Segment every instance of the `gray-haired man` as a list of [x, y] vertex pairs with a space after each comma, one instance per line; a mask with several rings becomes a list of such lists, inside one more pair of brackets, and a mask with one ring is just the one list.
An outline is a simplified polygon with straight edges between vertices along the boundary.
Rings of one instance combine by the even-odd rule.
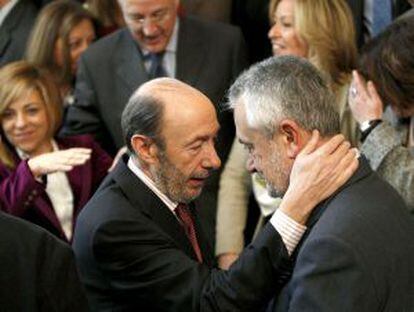
[[[363, 156], [358, 169], [339, 191], [318, 206], [307, 221], [308, 229], [293, 257], [295, 264], [292, 277], [270, 309], [276, 311], [411, 311], [414, 306], [414, 242], [414, 226], [399, 195], [371, 170]], [[280, 57], [266, 60], [252, 67], [235, 82], [230, 91], [230, 105], [234, 110], [238, 138], [248, 149], [253, 163], [252, 168], [265, 176], [270, 193], [282, 196], [288, 188], [293, 162], [311, 136], [312, 129], [318, 129], [321, 134], [320, 144], [339, 132], [338, 115], [333, 96], [327, 83], [313, 66], [304, 59], [292, 57]]]

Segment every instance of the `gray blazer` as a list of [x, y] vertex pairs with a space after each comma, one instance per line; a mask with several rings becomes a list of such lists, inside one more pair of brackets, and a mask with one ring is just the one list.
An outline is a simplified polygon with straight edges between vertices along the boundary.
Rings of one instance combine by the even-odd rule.
[[335, 194], [317, 207], [308, 221], [308, 230], [293, 256], [295, 263], [291, 280], [284, 288], [275, 305], [273, 311], [340, 312], [393, 311], [409, 312], [414, 310], [414, 224], [401, 198], [394, 189], [381, 179], [370, 168], [366, 159], [361, 159], [359, 168], [350, 180]]
[[414, 150], [411, 150], [403, 145], [403, 141], [406, 141], [408, 128], [407, 126], [398, 126], [394, 128], [389, 122], [383, 121], [370, 133], [362, 145], [361, 150], [366, 156], [370, 162], [371, 167], [385, 180], [391, 184], [400, 194], [406, 202], [410, 212], [414, 214]]
[[[129, 98], [138, 87], [149, 79], [145, 69], [141, 55], [128, 29], [123, 29], [113, 34], [100, 40], [90, 47], [82, 56], [80, 61], [75, 90], [75, 104], [69, 107], [63, 134], [92, 133], [106, 150], [113, 153], [119, 148], [125, 144], [122, 135], [120, 120], [121, 114]], [[231, 113], [227, 111], [223, 112], [220, 104], [228, 87], [245, 66], [247, 62], [246, 51], [240, 30], [234, 26], [189, 17], [180, 19], [176, 63], [176, 77], [198, 89], [208, 96], [216, 106], [221, 127], [218, 137], [217, 148], [220, 158], [224, 161], [230, 149], [234, 135], [234, 124]], [[216, 214], [216, 200], [219, 174], [217, 171], [207, 183], [202, 194], [197, 201], [206, 224], [206, 231], [210, 239], [214, 243], [215, 218]]]
[[9, 13], [3, 22], [0, 28], [0, 67], [8, 63], [22, 59], [24, 52], [25, 52], [27, 40], [37, 15], [37, 9], [30, 0], [20, 0]]

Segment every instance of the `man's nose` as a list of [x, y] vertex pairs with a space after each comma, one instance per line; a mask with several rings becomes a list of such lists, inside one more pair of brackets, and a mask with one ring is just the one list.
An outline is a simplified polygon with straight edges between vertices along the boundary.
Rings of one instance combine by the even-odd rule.
[[146, 36], [151, 36], [157, 33], [158, 29], [157, 24], [151, 20], [150, 19], [146, 19], [143, 24], [142, 27], [143, 34]]
[[206, 152], [206, 156], [204, 159], [203, 164], [202, 162], [203, 167], [211, 169], [218, 169], [221, 165], [221, 161], [217, 154], [214, 144], [211, 144]]

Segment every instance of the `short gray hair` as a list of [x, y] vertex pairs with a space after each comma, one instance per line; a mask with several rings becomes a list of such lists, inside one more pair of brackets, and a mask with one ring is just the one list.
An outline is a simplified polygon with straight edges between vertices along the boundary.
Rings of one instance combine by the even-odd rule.
[[161, 100], [151, 95], [141, 94], [139, 92], [135, 92], [131, 97], [122, 114], [121, 121], [121, 125], [125, 142], [130, 152], [135, 155], [135, 153], [131, 145], [131, 139], [133, 135], [138, 134], [146, 136], [154, 140], [157, 145], [162, 148], [164, 146], [164, 142], [161, 136], [161, 127], [163, 111], [163, 104]]
[[317, 69], [305, 59], [292, 56], [272, 57], [254, 65], [247, 70], [234, 82], [229, 91], [229, 107], [233, 109], [241, 97], [244, 103], [249, 126], [259, 129], [272, 136], [280, 120], [287, 118], [292, 119], [309, 132], [315, 129], [319, 130], [322, 136], [330, 136], [340, 132], [339, 114], [334, 95], [331, 91], [327, 81]]

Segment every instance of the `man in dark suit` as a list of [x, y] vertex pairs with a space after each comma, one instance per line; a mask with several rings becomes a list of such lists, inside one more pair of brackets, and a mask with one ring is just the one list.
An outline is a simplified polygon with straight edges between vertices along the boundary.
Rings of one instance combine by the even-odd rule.
[[[356, 34], [356, 38], [357, 44], [360, 49], [363, 45], [369, 38], [373, 37], [372, 30], [372, 22], [374, 11], [373, 13], [373, 8], [375, 4], [375, 0], [347, 0], [353, 14], [355, 26]], [[390, 22], [405, 12], [410, 9], [410, 5], [409, 0], [385, 0], [390, 2], [391, 14], [391, 18]], [[386, 7], [382, 6], [382, 11]]]
[[[99, 41], [88, 49], [80, 61], [75, 91], [76, 103], [69, 108], [63, 134], [93, 133], [104, 148], [112, 154], [124, 145], [120, 122], [121, 113], [133, 91], [143, 83], [156, 76], [165, 76], [174, 77], [191, 85], [207, 95], [216, 106], [221, 127], [218, 138], [217, 147], [220, 158], [224, 160], [229, 151], [234, 135], [234, 126], [231, 113], [222, 111], [220, 104], [227, 88], [245, 66], [247, 62], [246, 53], [240, 30], [232, 26], [189, 17], [177, 17], [178, 0], [121, 0], [120, 3], [127, 27]], [[215, 172], [198, 201], [202, 208], [203, 220], [210, 239], [214, 240], [217, 189], [219, 172]], [[153, 71], [158, 59], [161, 63], [161, 70]]]
[[37, 15], [37, 9], [33, 3], [29, 0], [0, 0], [0, 12], [7, 9], [8, 13], [1, 22], [0, 20], [0, 67], [8, 63], [22, 59], [24, 53], [26, 48], [26, 44], [31, 30]]
[[[122, 127], [131, 157], [125, 157], [109, 175], [78, 217], [73, 246], [92, 309], [96, 311], [111, 310], [136, 311], [261, 311], [285, 278], [285, 264], [289, 254], [305, 229], [297, 222], [303, 222], [317, 202], [338, 187], [358, 165], [354, 155], [340, 135], [314, 153], [312, 147], [302, 155], [297, 174], [293, 177], [291, 191], [283, 200], [278, 212], [271, 219], [261, 235], [241, 256], [239, 261], [226, 273], [215, 269], [209, 242], [203, 234], [198, 216], [199, 208], [194, 209], [193, 200], [199, 196], [209, 174], [221, 164], [213, 145], [219, 127], [214, 106], [203, 94], [188, 85], [170, 78], [163, 78], [144, 83], [132, 97], [122, 115]], [[335, 170], [319, 182], [308, 183], [322, 163]], [[339, 167], [335, 164], [344, 156], [344, 162]], [[315, 154], [321, 161], [315, 163]], [[338, 145], [342, 146], [332, 155]]]
[[[370, 168], [365, 158], [361, 157], [360, 165], [355, 174], [333, 195], [319, 205], [312, 213], [306, 224], [308, 228], [292, 258], [295, 267], [291, 278], [269, 311], [412, 311], [414, 304], [414, 240], [414, 225], [401, 198], [393, 188], [381, 179]], [[333, 97], [328, 84], [311, 64], [300, 58], [285, 56], [266, 60], [256, 65], [238, 79], [230, 90], [230, 102], [234, 112], [238, 138], [249, 148], [252, 159], [252, 168], [263, 174], [273, 194], [283, 195], [289, 186], [289, 178], [295, 158], [309, 139], [312, 129], [318, 129], [321, 134], [321, 143], [339, 131], [339, 118]]]
[[0, 310], [5, 311], [89, 311], [86, 298], [79, 280], [72, 251], [70, 247], [39, 227], [19, 219], [12, 217], [0, 212], [0, 228], [1, 232], [0, 239], [0, 265], [1, 269], [0, 278]]

